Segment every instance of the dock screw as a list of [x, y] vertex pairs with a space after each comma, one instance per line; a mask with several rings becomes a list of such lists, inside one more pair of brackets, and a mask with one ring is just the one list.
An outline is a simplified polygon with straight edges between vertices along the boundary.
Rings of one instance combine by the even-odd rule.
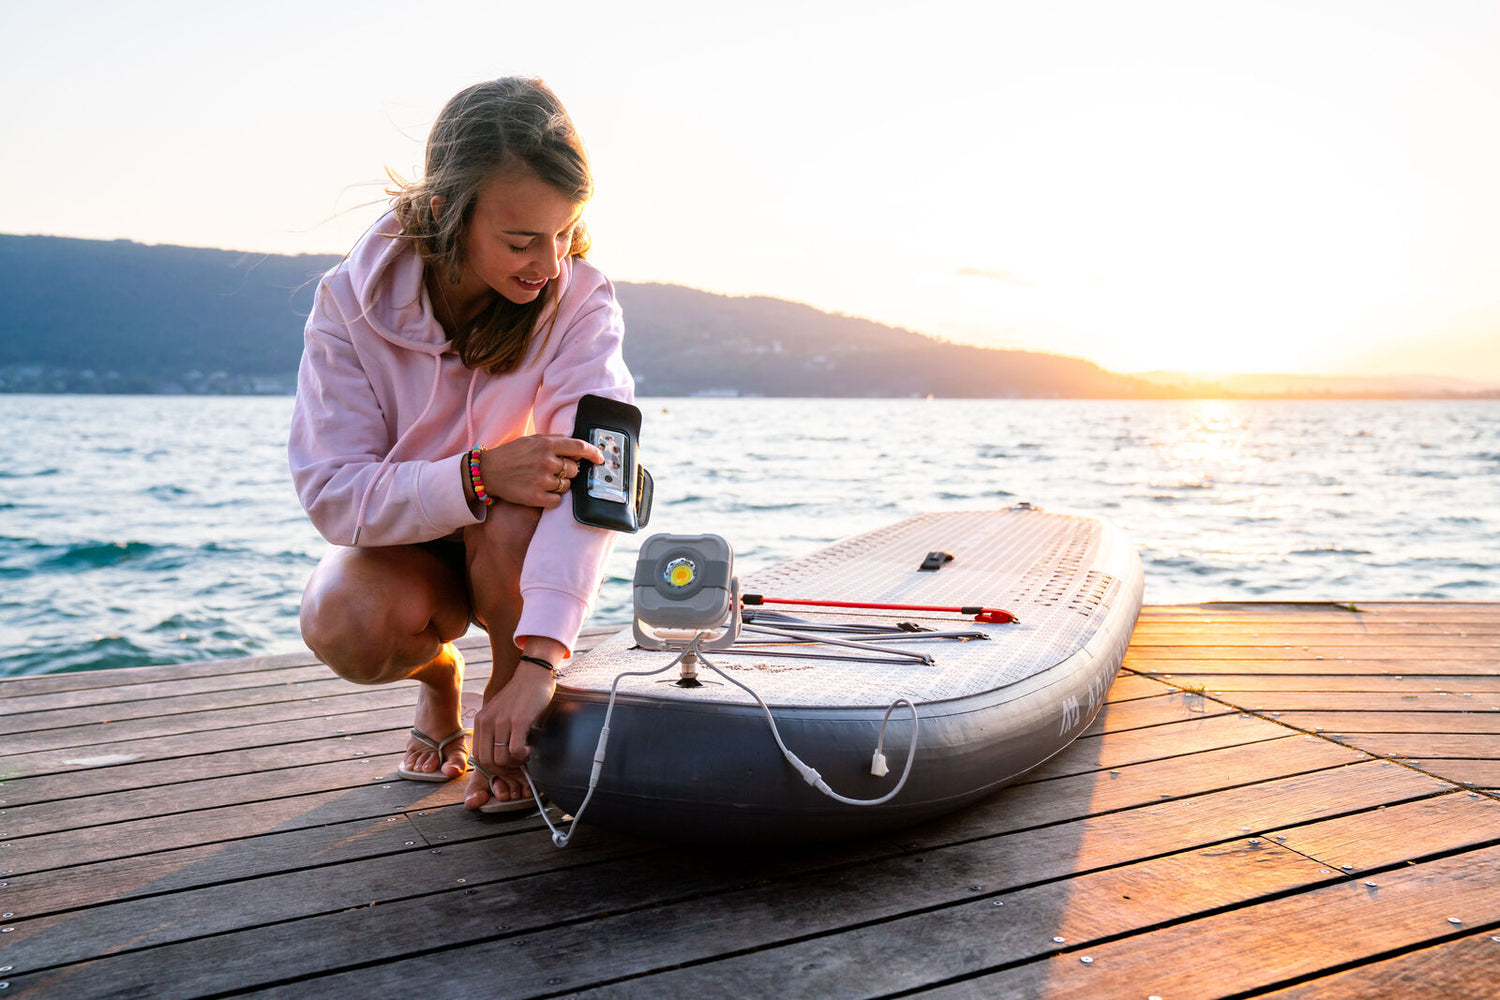
[[1060, 944], [1065, 943], [1065, 938], [1058, 936], [1054, 936], [1052, 939], [1053, 943]]
[[9, 919], [14, 917], [16, 915], [12, 912], [7, 912], [9, 913], [0, 914], [0, 919]]
[[467, 879], [462, 877], [456, 879], [456, 882], [461, 883], [466, 883]]
[[4, 934], [13, 932], [14, 927], [5, 927], [0, 929], [0, 934]]
[[1276, 835], [1275, 840], [1283, 842], [1288, 839], [1286, 835]]
[[1258, 845], [1262, 842], [1256, 838], [1250, 838], [1248, 842], [1251, 845]]
[[1085, 956], [1080, 958], [1081, 964], [1087, 966], [1093, 964], [1093, 960], [1091, 957]]
[[1363, 883], [1365, 887], [1370, 888], [1376, 888], [1377, 884], [1372, 881], [1367, 881]]
[[1341, 869], [1345, 871], [1350, 871], [1354, 870], [1354, 866], [1347, 864], [1345, 864], [1340, 866]]
[[1462, 925], [1463, 922], [1461, 918], [1453, 917], [1449, 917], [1448, 920], [1449, 923], [1455, 925]]
[[1004, 905], [1004, 901], [996, 900], [992, 902], [992, 906], [999, 907]]
[[414, 841], [406, 841], [405, 843], [404, 841], [404, 846], [414, 846]]
[[971, 891], [982, 891], [983, 886], [979, 884], [973, 884], [969, 887]]

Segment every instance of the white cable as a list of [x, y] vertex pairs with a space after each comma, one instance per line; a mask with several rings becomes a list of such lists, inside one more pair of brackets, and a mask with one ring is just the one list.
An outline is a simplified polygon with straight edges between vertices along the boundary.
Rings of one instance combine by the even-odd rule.
[[757, 693], [746, 685], [725, 673], [700, 654], [698, 660], [725, 680], [751, 695], [764, 712], [772, 731], [773, 736], [784, 757], [808, 783], [828, 797], [843, 804], [858, 806], [872, 806], [888, 802], [902, 790], [911, 771], [917, 746], [919, 717], [914, 704], [908, 698], [898, 698], [886, 710], [872, 762], [872, 773], [878, 777], [885, 773], [883, 746], [885, 730], [891, 714], [898, 705], [905, 704], [911, 710], [913, 725], [906, 764], [897, 785], [885, 795], [874, 799], [852, 799], [833, 791], [814, 768], [804, 762], [784, 744], [769, 707]]
[[558, 829], [540, 806], [540, 794], [527, 769], [523, 766], [521, 771], [533, 793], [534, 799], [539, 805], [539, 811], [552, 834], [552, 841], [557, 848], [566, 847], [597, 786], [605, 759], [605, 751], [610, 732], [609, 725], [616, 700], [617, 688], [625, 677], [648, 677], [665, 672], [676, 666], [690, 653], [695, 653], [704, 633], [699, 633], [683, 652], [665, 666], [655, 670], [623, 672], [617, 676], [612, 684], [608, 703], [595, 752], [587, 789], [584, 799], [575, 813], [567, 831], [563, 832]]
[[[887, 772], [883, 746], [887, 726], [891, 715], [897, 707], [904, 704], [911, 710], [912, 730], [906, 763], [896, 786], [885, 795], [872, 799], [853, 799], [835, 792], [814, 768], [804, 762], [785, 745], [770, 709], [757, 692], [712, 664], [702, 654], [698, 647], [704, 633], [699, 633], [680, 654], [664, 667], [649, 671], [622, 672], [613, 681], [585, 795], [566, 832], [559, 830], [541, 806], [538, 811], [551, 832], [554, 845], [561, 849], [567, 846], [592, 796], [601, 775], [610, 731], [609, 725], [615, 705], [619, 683], [626, 677], [650, 677], [674, 668], [690, 653], [696, 654], [699, 661], [722, 678], [750, 695], [762, 709], [770, 726], [773, 737], [784, 757], [808, 784], [836, 802], [854, 806], [874, 806], [890, 801], [903, 789], [913, 766], [918, 737], [919, 716], [913, 702], [904, 697], [894, 700], [884, 713], [871, 766], [871, 774], [882, 778]], [[541, 803], [540, 793], [524, 765], [522, 773], [531, 789], [535, 802]]]

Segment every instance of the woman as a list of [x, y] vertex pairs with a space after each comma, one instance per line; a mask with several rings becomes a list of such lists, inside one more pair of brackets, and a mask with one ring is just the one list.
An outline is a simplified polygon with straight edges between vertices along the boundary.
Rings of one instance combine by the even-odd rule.
[[556, 673], [592, 606], [613, 533], [574, 521], [565, 497], [580, 460], [603, 461], [597, 448], [568, 436], [579, 398], [590, 393], [630, 402], [634, 385], [621, 357], [622, 319], [609, 282], [581, 258], [589, 245], [579, 215], [592, 190], [587, 158], [571, 121], [555, 95], [538, 80], [506, 78], [469, 87], [447, 103], [429, 135], [422, 180], [397, 183], [392, 210], [320, 284], [307, 328], [288, 454], [299, 497], [318, 530], [336, 547], [321, 560], [304, 592], [300, 622], [306, 644], [342, 677], [361, 683], [420, 681], [414, 729], [399, 773], [418, 780], [452, 780], [468, 770], [461, 715], [462, 659], [452, 643], [474, 620], [490, 632], [494, 668], [474, 722], [473, 775], [464, 804], [489, 811], [532, 805], [520, 765], [528, 758], [527, 731], [552, 698]]

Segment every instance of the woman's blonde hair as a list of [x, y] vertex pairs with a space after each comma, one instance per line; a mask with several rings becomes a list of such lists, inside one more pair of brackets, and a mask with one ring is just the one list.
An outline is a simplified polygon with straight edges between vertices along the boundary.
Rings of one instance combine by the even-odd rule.
[[[528, 171], [578, 204], [590, 199], [593, 183], [586, 154], [572, 121], [554, 93], [539, 79], [507, 77], [470, 86], [448, 101], [432, 127], [426, 147], [424, 177], [411, 183], [393, 175], [393, 208], [403, 230], [400, 237], [411, 240], [427, 266], [438, 270], [438, 280], [458, 281], [464, 259], [464, 236], [480, 190], [493, 176], [510, 171]], [[527, 355], [538, 318], [545, 307], [545, 295], [520, 306], [501, 296], [465, 330], [454, 331], [453, 344], [466, 366], [501, 373], [515, 369]], [[568, 255], [582, 258], [590, 246], [586, 230], [581, 222], [574, 229]], [[433, 212], [433, 197], [441, 197], [441, 211]]]

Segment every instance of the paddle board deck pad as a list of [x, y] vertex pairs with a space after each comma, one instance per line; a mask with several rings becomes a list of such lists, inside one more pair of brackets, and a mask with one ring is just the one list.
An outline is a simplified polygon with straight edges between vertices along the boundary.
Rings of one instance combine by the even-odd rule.
[[[984, 624], [958, 613], [777, 607], [808, 624], [881, 625], [983, 635], [975, 638], [914, 638], [888, 644], [930, 656], [932, 663], [889, 659], [832, 645], [790, 645], [747, 631], [735, 648], [704, 653], [704, 659], [751, 687], [769, 705], [784, 743], [843, 797], [874, 800], [890, 792], [907, 765], [913, 714], [904, 704], [890, 713], [884, 740], [888, 774], [872, 775], [872, 757], [887, 710], [902, 697], [917, 708], [917, 742], [909, 777], [898, 795], [880, 806], [853, 806], [836, 802], [815, 789], [782, 757], [763, 710], [750, 695], [699, 667], [700, 687], [678, 687], [678, 671], [620, 681], [604, 765], [581, 822], [654, 838], [779, 843], [836, 839], [878, 833], [935, 817], [985, 797], [1055, 755], [1090, 725], [1118, 671], [1142, 603], [1143, 579], [1140, 558], [1117, 527], [1099, 519], [1020, 506], [1004, 510], [926, 514], [850, 539], [743, 579], [743, 592], [783, 598], [938, 606], [1004, 608], [1019, 617], [1013, 624]], [[669, 665], [676, 653], [638, 649], [628, 628], [565, 665], [551, 708], [534, 736], [530, 774], [552, 802], [570, 814], [583, 803], [612, 683], [622, 674]], [[764, 612], [746, 607], [747, 622]]]

